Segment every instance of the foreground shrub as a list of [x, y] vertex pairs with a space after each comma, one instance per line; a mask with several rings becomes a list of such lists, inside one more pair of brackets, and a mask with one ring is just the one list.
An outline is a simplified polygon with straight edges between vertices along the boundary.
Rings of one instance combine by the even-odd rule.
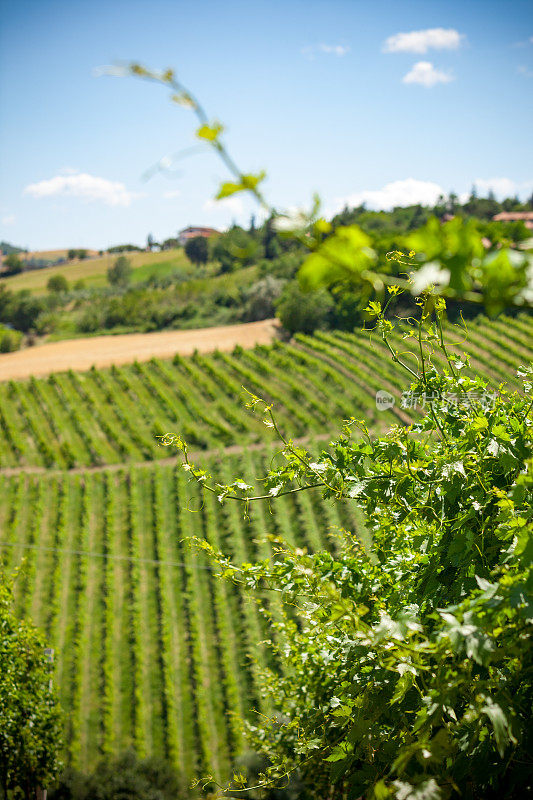
[[176, 772], [167, 761], [157, 758], [139, 759], [134, 752], [128, 752], [120, 756], [101, 761], [93, 772], [87, 774], [71, 769], [66, 771], [55, 786], [49, 792], [50, 800], [127, 800], [183, 800], [190, 796]]
[[55, 694], [50, 683], [52, 675], [42, 635], [31, 623], [21, 621], [16, 617], [13, 607], [12, 587], [0, 576], [0, 799], [5, 800], [9, 798], [34, 796], [38, 787], [46, 786], [48, 781], [54, 777], [59, 766], [58, 756], [61, 745], [61, 717]]
[[[531, 367], [523, 370], [524, 393], [490, 392], [483, 381], [462, 376], [465, 362], [449, 354], [442, 335], [443, 301], [427, 296], [419, 323], [406, 332], [420, 343], [419, 372], [404, 362], [391, 342], [392, 327], [375, 302], [367, 310], [378, 317], [377, 328], [395, 360], [404, 366], [413, 380], [409, 397], [418, 397], [428, 410], [421, 422], [406, 428], [394, 427], [383, 437], [371, 437], [363, 421], [348, 420], [340, 437], [316, 457], [282, 437], [270, 407], [254, 396], [250, 404], [265, 411], [265, 421], [281, 435], [283, 463], [266, 474], [259, 499], [241, 479], [227, 486], [209, 484], [209, 477], [189, 463], [185, 445], [185, 468], [222, 502], [239, 499], [244, 503], [322, 487], [325, 498], [358, 504], [365, 516], [367, 532], [345, 533], [338, 556], [324, 551], [311, 555], [278, 539], [274, 560], [247, 565], [233, 565], [223, 554], [211, 552], [227, 576], [256, 594], [265, 588], [278, 592], [284, 603], [283, 619], [270, 619], [278, 633], [270, 643], [283, 665], [283, 673], [267, 672], [266, 683], [277, 714], [247, 726], [253, 748], [264, 753], [271, 765], [263, 775], [264, 786], [281, 785], [298, 771], [310, 797], [403, 799], [467, 797], [482, 800], [523, 797], [533, 790], [531, 710], [533, 698], [531, 531], [533, 516]], [[428, 354], [437, 346], [446, 366], [438, 372]], [[433, 302], [436, 306], [436, 320], [429, 319]]]

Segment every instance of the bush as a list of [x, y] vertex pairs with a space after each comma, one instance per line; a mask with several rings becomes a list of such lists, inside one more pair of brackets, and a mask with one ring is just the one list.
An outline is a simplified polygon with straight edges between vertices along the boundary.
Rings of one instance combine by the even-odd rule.
[[26, 332], [35, 327], [36, 322], [44, 306], [42, 301], [35, 297], [27, 290], [23, 290], [14, 294], [8, 312], [3, 318], [8, 321], [18, 330]]
[[23, 271], [24, 264], [20, 258], [14, 253], [12, 253], [5, 258], [3, 263], [7, 269], [5, 270], [4, 275], [7, 276], [17, 274]]
[[243, 315], [244, 319], [248, 321], [253, 321], [266, 319], [274, 316], [275, 308], [275, 304], [281, 294], [285, 281], [268, 276], [252, 285], [245, 293], [245, 309]]
[[263, 278], [269, 276], [277, 278], [290, 280], [294, 278], [303, 260], [303, 255], [299, 252], [288, 252], [283, 254], [271, 261], [264, 259], [258, 262], [258, 277]]
[[11, 798], [30, 797], [30, 791], [44, 785], [56, 776], [59, 765], [62, 720], [56, 695], [50, 684], [51, 666], [46, 657], [44, 636], [29, 622], [22, 622], [14, 610], [12, 587], [0, 574], [0, 794], [4, 799]]
[[135, 800], [185, 800], [189, 795], [184, 786], [183, 782], [168, 762], [158, 758], [139, 759], [134, 752], [128, 752], [123, 755], [102, 761], [92, 773], [86, 774], [70, 769], [63, 774], [57, 784], [49, 790], [49, 800]]
[[83, 333], [90, 333], [95, 332], [103, 327], [104, 323], [104, 317], [101, 309], [91, 305], [83, 312], [78, 320], [77, 325], [78, 330]]
[[114, 263], [107, 271], [107, 276], [109, 284], [115, 286], [127, 286], [130, 282], [132, 273], [131, 260], [124, 256], [119, 256]]
[[326, 327], [328, 315], [333, 307], [333, 302], [329, 293], [325, 290], [303, 292], [295, 280], [287, 285], [276, 304], [277, 315], [284, 329], [291, 334], [299, 332], [309, 334], [313, 333], [318, 328]]
[[56, 293], [60, 293], [67, 292], [69, 288], [68, 281], [64, 275], [59, 274], [50, 277], [47, 283], [47, 288], [49, 292]]
[[6, 353], [15, 351], [21, 348], [22, 337], [22, 333], [18, 331], [0, 328], [0, 353]]

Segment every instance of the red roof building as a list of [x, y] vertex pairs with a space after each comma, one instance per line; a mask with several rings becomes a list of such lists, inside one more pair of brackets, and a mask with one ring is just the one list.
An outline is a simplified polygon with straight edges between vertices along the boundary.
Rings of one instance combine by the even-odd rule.
[[533, 230], [533, 211], [531, 212], [502, 212], [497, 214], [493, 217], [493, 221], [512, 222], [519, 221], [523, 221], [528, 228]]
[[189, 240], [193, 238], [200, 237], [209, 238], [220, 233], [214, 228], [198, 226], [197, 227], [191, 226], [179, 231], [178, 238], [179, 244], [184, 245]]

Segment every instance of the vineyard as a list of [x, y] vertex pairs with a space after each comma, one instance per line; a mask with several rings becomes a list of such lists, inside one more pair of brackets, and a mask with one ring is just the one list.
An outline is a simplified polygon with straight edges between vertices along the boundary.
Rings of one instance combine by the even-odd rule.
[[[276, 592], [251, 600], [237, 587], [215, 578], [213, 565], [183, 540], [198, 535], [242, 562], [270, 555], [271, 545], [265, 534], [279, 534], [299, 548], [334, 550], [339, 529], [364, 536], [361, 517], [353, 504], [324, 502], [316, 491], [279, 498], [271, 507], [255, 505], [246, 519], [236, 504], [219, 505], [210, 494], [202, 505], [197, 489], [177, 463], [157, 463], [174, 455], [155, 438], [168, 431], [180, 431], [198, 451], [228, 448], [224, 454], [207, 452], [199, 457], [221, 481], [264, 474], [272, 460], [271, 433], [243, 406], [244, 386], [276, 404], [281, 427], [292, 436], [323, 437], [344, 417], [355, 416], [385, 425], [409, 422], [419, 411], [400, 408], [399, 397], [409, 384], [376, 337], [336, 332], [297, 337], [295, 343], [175, 359], [86, 372], [56, 374], [47, 379], [0, 384], [0, 560], [8, 573], [22, 564], [16, 583], [17, 610], [43, 628], [56, 653], [56, 677], [67, 721], [68, 761], [79, 768], [94, 764], [100, 755], [134, 747], [141, 755], [156, 752], [172, 760], [185, 776], [228, 773], [233, 755], [244, 741], [236, 715], [269, 708], [262, 691], [261, 668], [273, 664], [273, 655], [261, 642], [268, 636], [264, 608], [276, 616], [280, 601]], [[523, 315], [491, 322], [481, 317], [469, 324], [469, 340], [463, 343], [451, 328], [447, 338], [470, 355], [472, 366], [497, 389], [499, 382], [512, 382], [517, 366], [533, 358], [533, 321]], [[376, 411], [375, 393], [384, 388], [398, 399], [393, 409]]]
[[[78, 766], [93, 763], [99, 755], [133, 746], [141, 753], [157, 752], [171, 758], [185, 774], [227, 773], [231, 754], [243, 743], [240, 728], [232, 712], [242, 713], [253, 707], [264, 711], [267, 703], [261, 692], [260, 665], [270, 662], [270, 654], [259, 644], [267, 634], [260, 608], [229, 583], [214, 579], [208, 562], [183, 542], [184, 537], [199, 535], [245, 562], [271, 553], [263, 531], [281, 533], [296, 545], [313, 549], [333, 547], [336, 529], [359, 527], [355, 509], [323, 503], [319, 496], [295, 495], [268, 508], [256, 508], [249, 519], [243, 519], [242, 510], [230, 504], [221, 507], [210, 496], [203, 507], [182, 469], [166, 465], [151, 465], [121, 470], [58, 476], [21, 475], [1, 480], [2, 563], [9, 571], [26, 559], [15, 586], [19, 614], [29, 614], [46, 632], [58, 655], [57, 678], [66, 715], [72, 763]], [[211, 463], [212, 468], [228, 478], [232, 473], [254, 474], [264, 470], [268, 455], [263, 453]], [[262, 605], [276, 612], [277, 595], [263, 598]]]
[[[239, 444], [272, 440], [268, 430], [244, 406], [246, 396], [242, 386], [277, 405], [280, 424], [287, 434], [295, 437], [331, 429], [331, 421], [353, 416], [384, 423], [409, 422], [416, 410], [400, 409], [400, 395], [409, 386], [404, 372], [390, 361], [389, 354], [378, 338], [361, 334], [319, 333], [312, 337], [298, 335], [293, 346], [281, 342], [249, 350], [237, 349], [231, 354], [219, 353], [145, 362], [82, 373], [69, 372], [53, 374], [50, 378], [0, 384], [0, 468], [32, 467], [65, 469], [161, 459], [169, 456], [157, 437], [171, 430], [183, 434], [193, 449], [208, 450]], [[451, 328], [447, 339], [469, 354], [475, 372], [489, 378], [494, 389], [503, 381], [512, 383], [515, 366], [532, 358], [533, 325], [530, 318], [523, 316], [490, 322], [481, 317], [468, 325], [468, 341]], [[376, 413], [375, 395], [382, 388], [397, 398], [394, 408]], [[401, 349], [414, 346], [395, 335]]]

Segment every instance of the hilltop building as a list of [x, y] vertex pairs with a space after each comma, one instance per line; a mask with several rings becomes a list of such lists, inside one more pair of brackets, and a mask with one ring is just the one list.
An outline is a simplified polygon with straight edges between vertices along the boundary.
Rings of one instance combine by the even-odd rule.
[[529, 212], [501, 212], [493, 216], [493, 221], [512, 222], [519, 221], [523, 221], [526, 227], [533, 230], [533, 211]]
[[193, 238], [200, 237], [209, 238], [220, 233], [218, 230], [209, 227], [195, 226], [189, 226], [178, 233], [178, 243], [183, 246], [189, 240]]

